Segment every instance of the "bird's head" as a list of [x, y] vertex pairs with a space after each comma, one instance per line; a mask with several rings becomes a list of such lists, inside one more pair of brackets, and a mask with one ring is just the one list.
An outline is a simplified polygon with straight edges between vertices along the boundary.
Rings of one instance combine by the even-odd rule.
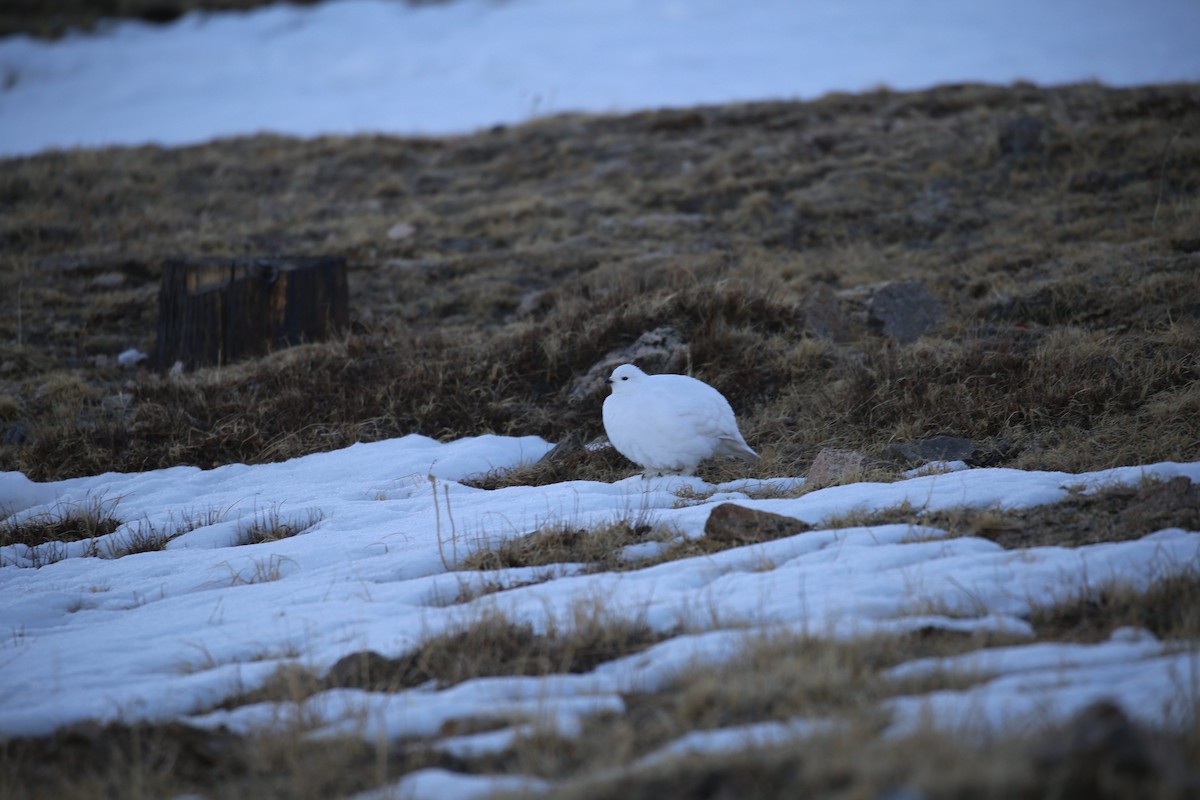
[[646, 374], [639, 368], [631, 364], [624, 364], [617, 367], [613, 372], [608, 381], [614, 392], [620, 391], [634, 384], [640, 379], [646, 377]]

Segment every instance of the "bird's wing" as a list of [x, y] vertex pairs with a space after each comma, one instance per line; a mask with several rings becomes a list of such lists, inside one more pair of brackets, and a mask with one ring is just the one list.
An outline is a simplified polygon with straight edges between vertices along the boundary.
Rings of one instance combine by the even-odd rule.
[[687, 381], [686, 384], [673, 387], [677, 401], [676, 413], [681, 421], [692, 429], [698, 435], [715, 443], [714, 455], [750, 460], [758, 459], [758, 454], [747, 445], [738, 428], [735, 415], [727, 400], [715, 388], [698, 381]]
[[740, 438], [732, 409], [720, 393], [704, 384], [692, 387], [696, 390], [680, 396], [677, 402], [675, 412], [679, 418], [690, 424], [697, 434], [716, 440], [732, 436]]

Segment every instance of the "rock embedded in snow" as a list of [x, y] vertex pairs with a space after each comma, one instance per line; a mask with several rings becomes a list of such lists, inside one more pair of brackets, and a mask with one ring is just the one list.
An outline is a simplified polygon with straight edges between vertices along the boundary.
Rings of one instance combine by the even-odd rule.
[[668, 473], [691, 475], [701, 461], [715, 457], [731, 457], [749, 461], [757, 460], [758, 454], [747, 445], [738, 429], [733, 411], [728, 402], [717, 390], [703, 382], [688, 376], [672, 374], [648, 375], [633, 364], [623, 364], [614, 370], [610, 379], [612, 393], [603, 404], [603, 422], [610, 441], [620, 453], [644, 468], [647, 476]]
[[733, 503], [724, 503], [713, 508], [704, 526], [705, 537], [714, 541], [743, 544], [748, 544], [773, 540], [810, 530], [812, 526], [796, 518], [740, 506]]

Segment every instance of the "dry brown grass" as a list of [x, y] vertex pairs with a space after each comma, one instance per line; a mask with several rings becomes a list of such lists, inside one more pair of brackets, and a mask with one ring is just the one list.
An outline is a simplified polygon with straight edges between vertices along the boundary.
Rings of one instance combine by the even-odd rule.
[[[202, 791], [207, 796], [328, 797], [384, 785], [411, 770], [434, 765], [464, 773], [537, 775], [559, 781], [553, 797], [650, 797], [666, 792], [702, 796], [770, 797], [800, 795], [871, 797], [906, 787], [930, 797], [986, 796], [1137, 797], [1186, 797], [1187, 762], [1200, 752], [1200, 737], [1194, 730], [1151, 738], [1135, 730], [1100, 738], [1092, 751], [1071, 742], [1078, 732], [1036, 731], [981, 741], [952, 732], [925, 730], [901, 737], [880, 736], [889, 721], [879, 704], [889, 698], [970, 686], [977, 678], [967, 674], [927, 674], [902, 681], [888, 677], [889, 668], [915, 659], [950, 656], [1015, 641], [997, 634], [958, 634], [930, 629], [899, 636], [880, 635], [845, 642], [790, 634], [750, 634], [727, 662], [693, 666], [653, 693], [625, 695], [626, 713], [589, 717], [578, 737], [565, 738], [546, 730], [520, 736], [505, 751], [463, 760], [439, 753], [428, 742], [309, 738], [303, 712], [285, 730], [258, 736], [196, 730], [183, 725], [83, 726], [43, 738], [16, 739], [0, 746], [0, 786], [9, 797], [81, 797], [115, 790], [123, 796], [160, 796]], [[225, 704], [277, 701], [288, 707], [323, 689], [346, 686], [390, 693], [430, 682], [445, 686], [484, 675], [541, 675], [592, 670], [598, 663], [635, 653], [663, 637], [581, 606], [573, 625], [540, 633], [497, 614], [484, 614], [396, 659], [365, 652], [350, 655], [322, 676], [300, 667], [283, 668], [261, 689]], [[792, 745], [751, 747], [724, 753], [675, 757], [644, 765], [639, 760], [687, 733], [798, 718], [835, 723]], [[1138, 601], [1144, 609], [1196, 599], [1194, 579], [1189, 589], [1146, 594]], [[1195, 636], [1195, 615], [1160, 632]]]
[[[983, 746], [955, 735], [928, 730], [902, 739], [879, 738], [871, 729], [851, 727], [831, 733], [812, 736], [795, 743], [679, 758], [636, 771], [611, 773], [603, 777], [573, 781], [545, 795], [556, 800], [650, 800], [663, 797], [748, 798], [809, 797], [857, 799], [862, 798], [980, 798], [1049, 797], [1073, 800], [1133, 798], [1183, 800], [1195, 789], [1186, 767], [1181, 766], [1186, 756], [1177, 742], [1141, 744], [1152, 739], [1143, 734], [1127, 736], [1135, 741], [1132, 758], [1117, 745], [1105, 744], [1091, 753], [1076, 753], [1055, 762], [1042, 755], [1052, 746], [1015, 738], [996, 739]], [[1155, 760], [1155, 747], [1166, 753], [1171, 767], [1159, 767]]]
[[[1093, 85], [1048, 88], [967, 86], [604, 117], [566, 116], [449, 139], [251, 137], [180, 149], [124, 148], [47, 154], [0, 163], [0, 469], [20, 469], [36, 480], [184, 464], [261, 463], [414, 432], [446, 439], [494, 431], [574, 441], [553, 459], [479, 485], [621, 478], [637, 471], [616, 453], [581, 447], [600, 433], [599, 394], [573, 401], [570, 384], [606, 353], [661, 325], [674, 325], [689, 344], [691, 371], [729, 396], [749, 442], [763, 454], [756, 475], [802, 474], [821, 447], [850, 448], [881, 457], [892, 443], [941, 433], [971, 438], [999, 465], [1072, 471], [1200, 457], [1200, 97], [1192, 85], [1113, 90]], [[1024, 741], [998, 741], [985, 751], [943, 734], [883, 740], [870, 703], [891, 691], [878, 678], [885, 663], [985, 644], [932, 635], [856, 646], [777, 639], [722, 670], [699, 671], [660, 695], [628, 698], [629, 715], [592, 720], [581, 740], [535, 739], [490, 761], [468, 764], [387, 744], [315, 744], [298, 734], [257, 741], [157, 725], [7, 742], [0, 752], [0, 793], [11, 797], [84, 795], [339, 796], [375, 786], [421, 764], [579, 775], [637, 757], [690, 729], [800, 715], [851, 714], [853, 725], [795, 748], [691, 760], [562, 790], [562, 796], [880, 796], [912, 786], [929, 797], [1091, 796], [1042, 768]], [[130, 346], [154, 350], [157, 280], [166, 257], [343, 255], [351, 266], [352, 326], [344, 338], [174, 378], [116, 366], [113, 355]], [[337, 676], [282, 672], [263, 697], [292, 698], [332, 685], [396, 688], [417, 681], [580, 670], [654, 642], [645, 629], [600, 625], [589, 635], [535, 631], [496, 617], [394, 659], [362, 654]], [[1174, 524], [1197, 527], [1187, 504], [1126, 516], [1142, 488], [1108, 490], [1028, 512], [952, 511], [919, 520], [1014, 547], [1111, 541]], [[1197, 639], [1195, 582], [1189, 577], [1137, 593], [1118, 587], [1035, 613], [1039, 637], [1094, 641], [1121, 624], [1142, 624], [1166, 638]], [[897, 346], [863, 322], [862, 287], [897, 278], [921, 278], [947, 310], [943, 323], [911, 346]], [[604, 564], [638, 533], [636, 525], [593, 538], [556, 530], [479, 558], [481, 567], [563, 560]], [[1107, 796], [1170, 796], [1154, 782], [1106, 788]], [[1200, 736], [1189, 731], [1176, 743], [1197, 764]], [[266, 562], [245, 580], [269, 579], [281, 564]], [[414, 226], [408, 238], [386, 236], [398, 221]], [[731, 477], [716, 464], [704, 476]]]
[[1035, 608], [1031, 621], [1038, 636], [1047, 639], [1092, 642], [1106, 640], [1116, 628], [1135, 627], [1147, 629], [1160, 639], [1196, 643], [1200, 642], [1200, 566], [1178, 574], [1153, 580], [1147, 588], [1136, 588], [1124, 583], [1114, 583], [1096, 590], [1076, 594], [1050, 606]]
[[[725, 665], [696, 667], [659, 693], [626, 697], [627, 714], [594, 717], [579, 740], [566, 741], [544, 735], [520, 744], [500, 763], [508, 769], [566, 779], [550, 796], [568, 798], [684, 796], [775, 797], [785, 796], [878, 797], [903, 788], [928, 797], [1058, 796], [1063, 797], [1184, 797], [1188, 780], [1174, 771], [1196, 752], [1195, 730], [1158, 740], [1130, 728], [1117, 742], [1102, 742], [1089, 751], [1071, 742], [1071, 727], [989, 738], [986, 742], [958, 733], [927, 729], [901, 737], [880, 736], [888, 721], [879, 708], [880, 700], [940, 688], [965, 688], [975, 680], [971, 675], [927, 675], [914, 682], [892, 680], [884, 674], [889, 667], [916, 658], [954, 655], [979, 648], [1012, 643], [1004, 638], [926, 631], [899, 637], [881, 636], [847, 643], [785, 635], [752, 641]], [[653, 765], [637, 765], [640, 758], [691, 732], [793, 718], [837, 721], [834, 726], [789, 745], [749, 747], [724, 753], [678, 756]], [[1103, 735], [1091, 730], [1095, 742]]]
[[444, 687], [476, 677], [500, 675], [541, 675], [588, 672], [601, 663], [639, 651], [668, 637], [641, 623], [609, 618], [599, 607], [579, 606], [570, 625], [550, 624], [547, 630], [539, 631], [529, 624], [514, 622], [501, 613], [488, 612], [465, 624], [429, 639], [412, 652], [390, 660], [370, 653], [355, 654], [340, 662], [325, 678], [324, 686], [394, 691], [432, 681]]
[[310, 509], [302, 514], [283, 515], [278, 505], [255, 513], [250, 521], [240, 526], [235, 535], [235, 545], [249, 545], [282, 540], [298, 535], [316, 526], [325, 515], [318, 509]]
[[82, 502], [70, 506], [63, 504], [49, 511], [19, 520], [6, 519], [0, 522], [0, 546], [20, 544], [32, 547], [43, 543], [77, 541], [94, 538], [113, 532], [121, 523], [113, 514], [118, 501], [95, 495], [88, 495]]
[[154, 798], [200, 795], [213, 798], [319, 798], [344, 797], [381, 785], [399, 775], [426, 766], [460, 767], [458, 761], [428, 752], [407, 750], [384, 743], [369, 744], [353, 737], [312, 739], [304, 725], [298, 724], [278, 734], [241, 736], [227, 730], [207, 731], [176, 723], [127, 725], [116, 723], [108, 725], [87, 724], [65, 729], [50, 737], [19, 739], [0, 744], [0, 793], [10, 799], [57, 798], [72, 800], [101, 797]]
[[628, 546], [650, 542], [667, 542], [677, 535], [667, 530], [656, 530], [650, 523], [633, 520], [618, 520], [590, 528], [581, 528], [567, 525], [551, 527], [523, 536], [506, 540], [493, 548], [482, 548], [473, 552], [460, 563], [459, 570], [494, 570], [515, 567], [533, 567], [567, 563], [581, 563], [596, 571], [609, 571], [627, 568], [633, 564], [644, 565], [640, 562], [629, 562], [622, 559], [623, 550]]
[[819, 527], [835, 528], [866, 525], [907, 524], [938, 528], [953, 536], [973, 536], [988, 539], [1008, 549], [1049, 546], [1075, 546], [1136, 539], [1165, 528], [1178, 527], [1187, 530], [1200, 530], [1200, 488], [1195, 487], [1183, 476], [1167, 481], [1148, 478], [1135, 485], [1114, 484], [1089, 493], [1072, 492], [1061, 502], [1018, 509], [960, 507], [932, 512], [924, 511], [906, 502], [894, 507], [871, 512], [855, 511], [823, 519]]
[[[113, 514], [119, 501], [89, 494], [82, 502], [71, 506], [61, 505], [49, 511], [18, 520], [7, 518], [0, 520], [0, 547], [26, 545], [25, 555], [31, 567], [39, 567], [66, 558], [65, 542], [89, 541], [88, 553], [95, 555], [101, 554], [95, 539], [114, 532], [122, 523]], [[0, 555], [0, 567], [9, 560]]]
[[[892, 442], [936, 434], [970, 437], [1007, 466], [1074, 470], [1200, 456], [1200, 298], [1199, 104], [1191, 86], [1133, 89], [963, 86], [912, 94], [835, 95], [809, 103], [736, 106], [602, 118], [560, 117], [453, 139], [255, 137], [181, 149], [135, 148], [59, 153], [6, 161], [0, 175], [1, 288], [10, 312], [0, 316], [0, 466], [45, 479], [105, 470], [267, 461], [413, 432], [446, 438], [488, 432], [591, 438], [599, 434], [599, 395], [572, 401], [569, 385], [604, 354], [663, 324], [676, 326], [690, 345], [692, 371], [728, 395], [750, 443], [764, 454], [758, 474], [802, 472], [821, 446], [850, 447], [878, 456]], [[116, 367], [112, 356], [128, 345], [154, 350], [156, 280], [166, 257], [279, 254], [344, 255], [351, 265], [352, 329], [345, 339], [172, 379]], [[912, 346], [898, 347], [859, 321], [856, 288], [898, 277], [922, 278], [947, 309], [944, 323]], [[539, 482], [581, 477], [609, 480], [636, 470], [613, 453], [577, 450], [525, 474]], [[831, 289], [844, 324], [835, 341], [822, 335], [809, 302]], [[1041, 128], [1032, 146], [1014, 151], [1008, 131], [1026, 117]], [[390, 240], [385, 232], [399, 220], [415, 226], [412, 236]]]

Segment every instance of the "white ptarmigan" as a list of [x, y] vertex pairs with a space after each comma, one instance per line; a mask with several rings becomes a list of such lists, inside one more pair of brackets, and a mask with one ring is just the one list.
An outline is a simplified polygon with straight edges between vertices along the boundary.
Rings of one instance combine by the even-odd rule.
[[613, 392], [604, 400], [602, 418], [608, 438], [617, 451], [643, 468], [647, 477], [669, 473], [691, 475], [701, 461], [713, 457], [732, 457], [753, 462], [759, 455], [748, 446], [739, 431], [733, 411], [725, 397], [712, 386], [688, 376], [676, 374], [648, 375], [634, 365], [624, 363], [614, 370], [609, 380]]

